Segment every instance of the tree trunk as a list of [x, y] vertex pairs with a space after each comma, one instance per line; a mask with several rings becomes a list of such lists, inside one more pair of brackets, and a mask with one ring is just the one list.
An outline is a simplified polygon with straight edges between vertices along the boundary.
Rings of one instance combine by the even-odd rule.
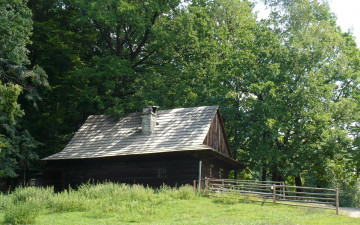
[[[295, 185], [298, 186], [302, 186], [302, 183], [301, 178], [299, 173], [296, 177], [295, 175]], [[296, 192], [302, 192], [302, 189], [296, 189]]]
[[276, 167], [273, 167], [272, 172], [272, 181], [278, 181], [278, 171]]
[[[236, 92], [237, 94], [235, 108], [236, 106], [236, 110], [239, 110], [239, 81], [237, 78], [236, 87]], [[237, 147], [238, 146], [239, 138], [238, 132], [238, 128], [236, 125], [235, 130], [235, 141], [236, 139], [235, 143]], [[236, 159], [237, 161], [237, 148], [235, 148], [233, 157], [235, 161]], [[238, 172], [236, 168], [234, 171], [234, 177], [236, 180], [238, 176]]]
[[265, 168], [263, 168], [262, 171], [262, 181], [266, 181], [267, 172]]

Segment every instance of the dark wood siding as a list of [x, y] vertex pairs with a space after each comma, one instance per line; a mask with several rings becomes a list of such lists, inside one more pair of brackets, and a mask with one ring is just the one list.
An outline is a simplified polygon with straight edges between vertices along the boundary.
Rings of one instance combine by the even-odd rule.
[[[56, 190], [61, 190], [67, 188], [68, 186], [75, 187], [82, 183], [90, 181], [100, 182], [109, 181], [133, 184], [142, 184], [154, 187], [160, 186], [164, 183], [171, 186], [187, 184], [192, 184], [193, 180], [198, 180], [198, 165], [199, 159], [195, 157], [190, 157], [187, 155], [173, 155], [169, 156], [165, 155], [151, 155], [130, 157], [113, 157], [93, 159], [67, 160], [60, 160], [48, 161], [44, 172], [45, 186], [54, 186]], [[159, 177], [158, 172], [159, 168], [166, 170], [166, 177]]]
[[221, 153], [229, 157], [231, 157], [230, 152], [224, 128], [221, 120], [221, 116], [219, 111], [218, 110], [210, 126], [210, 127], [209, 131], [203, 143], [211, 147]]
[[[202, 178], [208, 177], [209, 178], [223, 178], [227, 179], [229, 175], [229, 173], [231, 169], [229, 166], [217, 160], [204, 160], [202, 164]], [[221, 172], [221, 177], [220, 175]]]

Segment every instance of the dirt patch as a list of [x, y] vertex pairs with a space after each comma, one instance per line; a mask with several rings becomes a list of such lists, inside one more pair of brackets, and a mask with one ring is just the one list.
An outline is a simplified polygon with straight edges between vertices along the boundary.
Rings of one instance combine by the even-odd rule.
[[340, 207], [340, 211], [347, 215], [351, 217], [358, 218], [360, 218], [360, 209], [358, 208], [342, 207]]

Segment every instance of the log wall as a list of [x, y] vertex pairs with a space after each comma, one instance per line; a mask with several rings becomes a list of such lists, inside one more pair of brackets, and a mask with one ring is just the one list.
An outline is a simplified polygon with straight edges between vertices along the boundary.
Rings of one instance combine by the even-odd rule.
[[228, 178], [231, 168], [227, 165], [221, 162], [214, 160], [206, 160], [203, 162], [202, 171], [202, 177], [205, 178], [205, 177], [210, 178], [220, 178], [225, 179], [223, 178]]
[[[199, 168], [199, 160], [202, 160], [202, 179], [206, 177], [210, 177], [210, 165], [214, 165], [214, 169], [212, 173], [214, 178], [219, 178], [220, 167], [223, 169], [223, 178], [228, 176], [229, 170], [229, 166], [216, 159], [209, 158], [203, 155], [194, 155], [182, 153], [176, 154], [158, 154], [138, 156], [118, 157], [112, 157], [92, 159], [60, 160], [47, 161], [44, 172], [44, 186], [54, 186], [56, 191], [60, 191], [69, 187], [75, 188], [82, 183], [90, 181], [99, 182], [110, 181], [123, 183], [148, 185], [152, 187], [158, 187], [164, 184], [171, 186], [178, 186], [186, 184], [192, 185], [193, 180], [198, 180]], [[166, 173], [165, 177], [159, 177], [159, 173], [165, 168]]]

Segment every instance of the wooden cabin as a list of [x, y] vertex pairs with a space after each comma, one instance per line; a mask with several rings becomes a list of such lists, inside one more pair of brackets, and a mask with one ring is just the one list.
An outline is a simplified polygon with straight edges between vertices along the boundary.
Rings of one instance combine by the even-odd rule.
[[187, 184], [192, 184], [194, 180], [202, 179], [206, 177], [227, 178], [231, 170], [242, 168], [245, 166], [231, 158], [231, 153], [220, 111], [218, 106], [210, 106], [187, 108], [180, 108], [168, 110], [160, 110], [155, 106], [144, 107], [143, 113], [132, 113], [116, 121], [104, 115], [93, 115], [88, 118], [65, 148], [61, 152], [42, 159], [46, 161], [44, 172], [44, 184], [54, 186], [56, 190], [62, 190], [70, 185], [74, 187], [89, 180], [96, 181], [110, 181], [134, 184], [134, 183], [147, 185], [155, 187], [165, 184], [172, 186]]

